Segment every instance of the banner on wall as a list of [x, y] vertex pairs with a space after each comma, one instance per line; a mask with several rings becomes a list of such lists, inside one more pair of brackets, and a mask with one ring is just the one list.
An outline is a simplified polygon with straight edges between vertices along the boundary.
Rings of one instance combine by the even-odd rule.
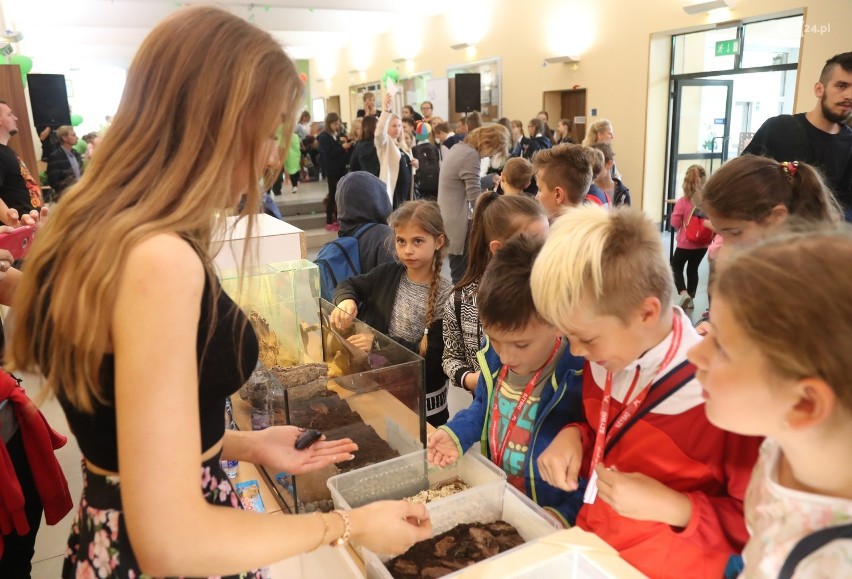
[[433, 105], [433, 114], [449, 122], [449, 85], [447, 77], [438, 79], [431, 79], [426, 82], [426, 86], [427, 100], [431, 101]]

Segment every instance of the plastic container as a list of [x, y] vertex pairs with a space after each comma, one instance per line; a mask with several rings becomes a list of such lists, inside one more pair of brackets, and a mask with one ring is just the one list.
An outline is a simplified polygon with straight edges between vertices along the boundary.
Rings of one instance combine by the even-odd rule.
[[506, 473], [490, 461], [483, 457], [474, 448], [467, 452], [454, 465], [444, 468], [429, 466], [427, 459], [427, 450], [421, 450], [400, 457], [329, 478], [327, 483], [336, 509], [350, 509], [381, 500], [394, 500], [410, 497], [438, 483], [457, 478], [474, 487], [506, 479]]
[[[478, 486], [449, 497], [427, 504], [432, 524], [434, 535], [439, 535], [462, 523], [488, 523], [503, 520], [514, 526], [525, 541], [534, 541], [564, 528], [542, 508], [504, 481], [500, 481]], [[374, 553], [363, 547], [360, 551], [364, 561], [368, 579], [394, 579], [383, 563], [391, 558]], [[445, 577], [456, 577], [478, 565], [474, 565]], [[504, 553], [511, 553], [525, 547], [521, 545]]]

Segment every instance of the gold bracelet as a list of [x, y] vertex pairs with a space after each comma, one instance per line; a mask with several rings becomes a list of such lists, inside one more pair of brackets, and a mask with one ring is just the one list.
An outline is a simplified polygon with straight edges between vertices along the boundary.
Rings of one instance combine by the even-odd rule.
[[342, 536], [330, 543], [330, 546], [334, 547], [346, 545], [349, 542], [351, 534], [351, 523], [349, 513], [343, 510], [338, 509], [331, 512], [341, 517], [344, 528]]
[[326, 544], [326, 537], [328, 534], [330, 527], [328, 520], [323, 516], [323, 513], [318, 512], [316, 513], [324, 524], [324, 528], [323, 533], [317, 545], [311, 550], [315, 550], [321, 547]]

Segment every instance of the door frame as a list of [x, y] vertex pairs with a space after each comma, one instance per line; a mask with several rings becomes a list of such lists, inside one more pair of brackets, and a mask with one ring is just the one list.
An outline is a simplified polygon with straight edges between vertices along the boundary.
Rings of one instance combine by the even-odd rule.
[[[730, 138], [730, 128], [733, 99], [733, 80], [689, 79], [678, 79], [672, 81], [672, 118], [670, 144], [669, 148], [667, 189], [664, 201], [663, 215], [668, 219], [669, 205], [665, 201], [677, 198], [677, 171], [678, 161], [685, 160], [710, 160], [711, 174], [713, 170], [713, 161], [718, 159], [722, 165], [727, 159], [727, 145]], [[680, 136], [679, 132], [681, 123], [681, 96], [683, 87], [722, 86], [727, 88], [725, 111], [725, 121], [723, 131], [721, 151], [717, 152], [681, 154], [678, 153]]]

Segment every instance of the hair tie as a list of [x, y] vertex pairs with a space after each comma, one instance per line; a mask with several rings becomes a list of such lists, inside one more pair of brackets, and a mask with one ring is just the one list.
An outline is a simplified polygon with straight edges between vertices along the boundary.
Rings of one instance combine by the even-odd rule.
[[424, 336], [428, 336], [429, 331], [428, 328], [424, 328]]
[[790, 162], [786, 161], [781, 163], [781, 167], [788, 181], [791, 182], [794, 176], [798, 173], [798, 169], [799, 165], [798, 161], [794, 161]]

